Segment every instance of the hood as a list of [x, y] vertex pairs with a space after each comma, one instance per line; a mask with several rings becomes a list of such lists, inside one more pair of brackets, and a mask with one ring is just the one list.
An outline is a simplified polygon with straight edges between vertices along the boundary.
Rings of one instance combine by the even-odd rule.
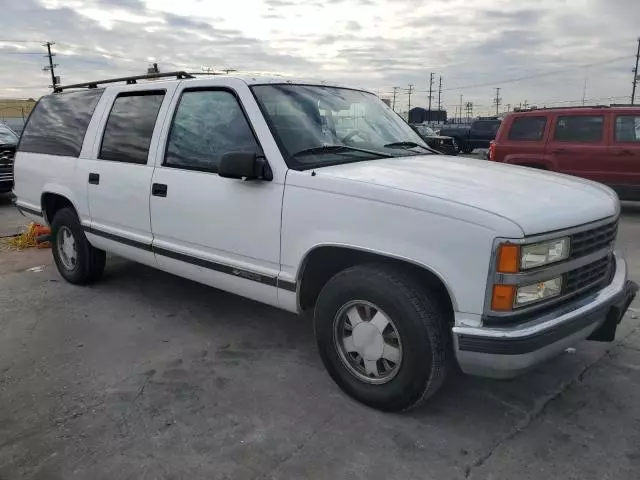
[[538, 234], [580, 225], [616, 215], [620, 206], [615, 193], [607, 187], [594, 182], [574, 177], [528, 168], [472, 159], [439, 155], [420, 156], [383, 159], [325, 167], [316, 170], [317, 174], [376, 185], [385, 188], [396, 189], [428, 197], [432, 197], [492, 213], [510, 220], [518, 225], [526, 235]]

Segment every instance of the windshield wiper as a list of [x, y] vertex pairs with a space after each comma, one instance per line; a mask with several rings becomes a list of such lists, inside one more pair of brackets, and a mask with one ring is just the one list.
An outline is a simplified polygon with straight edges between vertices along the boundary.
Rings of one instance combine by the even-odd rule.
[[308, 155], [327, 153], [335, 153], [360, 152], [369, 154], [374, 155], [380, 157], [388, 157], [388, 155], [384, 153], [371, 150], [364, 149], [352, 147], [344, 145], [321, 145], [323, 146], [312, 147], [304, 149], [293, 154], [292, 157]]
[[395, 142], [384, 145], [385, 148], [405, 148], [407, 149], [412, 148], [416, 148], [418, 147], [430, 152], [431, 152], [431, 150], [421, 145], [411, 141], [402, 141], [398, 142]]

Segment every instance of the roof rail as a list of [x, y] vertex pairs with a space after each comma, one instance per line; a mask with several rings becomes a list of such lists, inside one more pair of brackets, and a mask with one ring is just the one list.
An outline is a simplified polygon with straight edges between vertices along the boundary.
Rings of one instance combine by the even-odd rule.
[[126, 84], [136, 84], [138, 80], [143, 80], [173, 77], [180, 79], [194, 78], [193, 75], [183, 71], [175, 71], [177, 72], [156, 73], [133, 76], [101, 80], [55, 87], [54, 89], [54, 93], [59, 93], [67, 89], [80, 88], [97, 88], [99, 85], [111, 83], [126, 82]]
[[520, 108], [516, 107], [513, 111], [518, 113], [525, 112], [533, 112], [541, 110], [550, 110], [585, 109], [608, 108], [613, 107], [619, 105], [604, 105], [601, 104], [597, 105], [591, 105], [569, 106], [563, 106], [545, 107], [547, 106], [539, 107], [535, 106], [526, 108]]

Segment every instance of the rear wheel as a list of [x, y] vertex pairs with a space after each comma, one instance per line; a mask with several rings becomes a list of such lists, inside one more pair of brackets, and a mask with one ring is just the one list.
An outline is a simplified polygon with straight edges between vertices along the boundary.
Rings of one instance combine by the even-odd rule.
[[78, 218], [74, 210], [70, 208], [63, 208], [56, 213], [51, 224], [52, 232], [52, 250], [55, 263], [62, 277], [70, 283], [83, 285], [97, 280], [101, 277], [104, 270], [106, 258], [105, 252], [94, 247], [88, 242]]
[[428, 292], [411, 277], [401, 270], [383, 265], [363, 265], [350, 268], [338, 274], [327, 283], [321, 292], [315, 308], [314, 326], [318, 347], [324, 364], [332, 378], [346, 393], [362, 403], [381, 410], [396, 411], [412, 408], [431, 396], [439, 389], [445, 379], [449, 354], [445, 319]]

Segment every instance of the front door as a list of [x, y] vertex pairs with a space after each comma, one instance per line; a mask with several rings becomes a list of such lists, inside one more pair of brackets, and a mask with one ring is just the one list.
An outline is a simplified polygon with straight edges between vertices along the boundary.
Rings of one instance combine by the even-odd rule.
[[[242, 106], [239, 94], [234, 90], [223, 87], [192, 87], [183, 89], [175, 102], [175, 111], [164, 142], [164, 150], [153, 175], [150, 205], [153, 248], [159, 266], [168, 271], [270, 304], [277, 304], [277, 277], [280, 270], [280, 235], [281, 211], [284, 183], [284, 171], [274, 175], [273, 181], [245, 181], [220, 177], [217, 173], [218, 162], [225, 153], [239, 151], [263, 153], [262, 148]], [[253, 101], [246, 86], [247, 101]]]
[[560, 115], [555, 117], [549, 141], [547, 145], [547, 157], [550, 158], [556, 171], [597, 181], [602, 182], [606, 179], [607, 171], [605, 158], [608, 152], [607, 140], [605, 136], [606, 127], [609, 117], [603, 114], [585, 113], [572, 115]]

